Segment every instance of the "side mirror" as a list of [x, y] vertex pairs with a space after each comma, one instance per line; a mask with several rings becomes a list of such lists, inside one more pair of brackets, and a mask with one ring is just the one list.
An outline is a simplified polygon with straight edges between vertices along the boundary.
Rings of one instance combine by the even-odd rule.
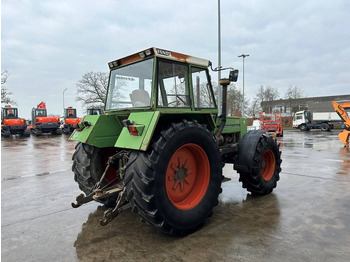
[[230, 81], [233, 82], [237, 82], [239, 70], [237, 69], [230, 71], [229, 78]]

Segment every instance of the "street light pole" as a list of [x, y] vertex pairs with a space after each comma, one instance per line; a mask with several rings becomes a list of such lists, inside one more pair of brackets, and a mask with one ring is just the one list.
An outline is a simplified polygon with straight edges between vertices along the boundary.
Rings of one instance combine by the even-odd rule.
[[[218, 67], [220, 70], [221, 66], [221, 27], [220, 4], [220, 0], [218, 0]], [[219, 69], [218, 74], [218, 110], [218, 114], [220, 117], [221, 113], [222, 95], [222, 91], [220, 87], [219, 82], [221, 78], [221, 72]]]
[[64, 115], [64, 110], [65, 106], [64, 97], [65, 92], [67, 89], [66, 87], [63, 91], [63, 117]]
[[245, 57], [247, 57], [250, 55], [248, 54], [242, 54], [237, 57], [242, 57], [243, 59], [243, 92], [242, 103], [242, 107], [241, 111], [242, 113], [242, 117], [244, 117], [244, 63]]

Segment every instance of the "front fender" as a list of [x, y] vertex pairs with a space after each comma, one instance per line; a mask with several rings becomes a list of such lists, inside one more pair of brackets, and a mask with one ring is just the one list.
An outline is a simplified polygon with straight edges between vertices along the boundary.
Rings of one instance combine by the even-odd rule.
[[239, 142], [238, 149], [237, 158], [234, 164], [234, 169], [242, 173], [250, 173], [252, 169], [252, 164], [258, 142], [261, 137], [266, 131], [262, 130], [257, 130], [255, 131], [251, 131], [244, 135], [242, 138]]

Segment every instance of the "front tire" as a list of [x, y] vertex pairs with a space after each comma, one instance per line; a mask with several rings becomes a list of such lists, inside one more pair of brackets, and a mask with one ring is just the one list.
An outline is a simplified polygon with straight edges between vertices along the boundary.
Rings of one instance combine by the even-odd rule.
[[242, 183], [242, 187], [247, 189], [250, 192], [256, 195], [265, 195], [271, 193], [276, 186], [279, 179], [279, 174], [281, 171], [281, 153], [275, 139], [269, 136], [263, 135], [259, 140], [256, 149], [252, 162], [252, 169], [250, 173], [242, 172], [239, 179]]
[[220, 156], [218, 148], [213, 137], [206, 127], [196, 122], [185, 121], [172, 124], [159, 134], [147, 152], [133, 151], [127, 164], [124, 182], [126, 187], [127, 197], [134, 211], [138, 213], [145, 221], [163, 232], [176, 235], [185, 235], [199, 228], [212, 213], [213, 208], [218, 204], [218, 196], [221, 192], [222, 173]]
[[[73, 162], [72, 169], [74, 173], [74, 179], [78, 184], [80, 189], [88, 196], [93, 190], [96, 184], [100, 179], [106, 167], [108, 157], [116, 153], [116, 148], [99, 148], [85, 144], [80, 142], [75, 146], [75, 151], [72, 157]], [[106, 175], [105, 181], [103, 181], [103, 185], [104, 185], [112, 181], [116, 178], [116, 169], [110, 167]], [[115, 205], [117, 197], [116, 195], [106, 198], [102, 199], [98, 201], [109, 206]]]
[[300, 131], [306, 131], [307, 130], [307, 126], [304, 124], [303, 124], [299, 126]]

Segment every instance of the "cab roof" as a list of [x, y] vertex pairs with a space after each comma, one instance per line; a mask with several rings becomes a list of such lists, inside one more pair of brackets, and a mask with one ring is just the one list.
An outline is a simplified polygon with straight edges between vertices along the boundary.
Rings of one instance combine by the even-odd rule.
[[167, 50], [154, 47], [153, 47], [146, 49], [137, 53], [112, 61], [108, 63], [110, 69], [113, 69], [122, 66], [148, 58], [153, 56], [160, 57], [166, 59], [182, 62], [196, 65], [208, 67], [209, 65], [209, 60], [204, 59], [179, 53], [172, 51]]

